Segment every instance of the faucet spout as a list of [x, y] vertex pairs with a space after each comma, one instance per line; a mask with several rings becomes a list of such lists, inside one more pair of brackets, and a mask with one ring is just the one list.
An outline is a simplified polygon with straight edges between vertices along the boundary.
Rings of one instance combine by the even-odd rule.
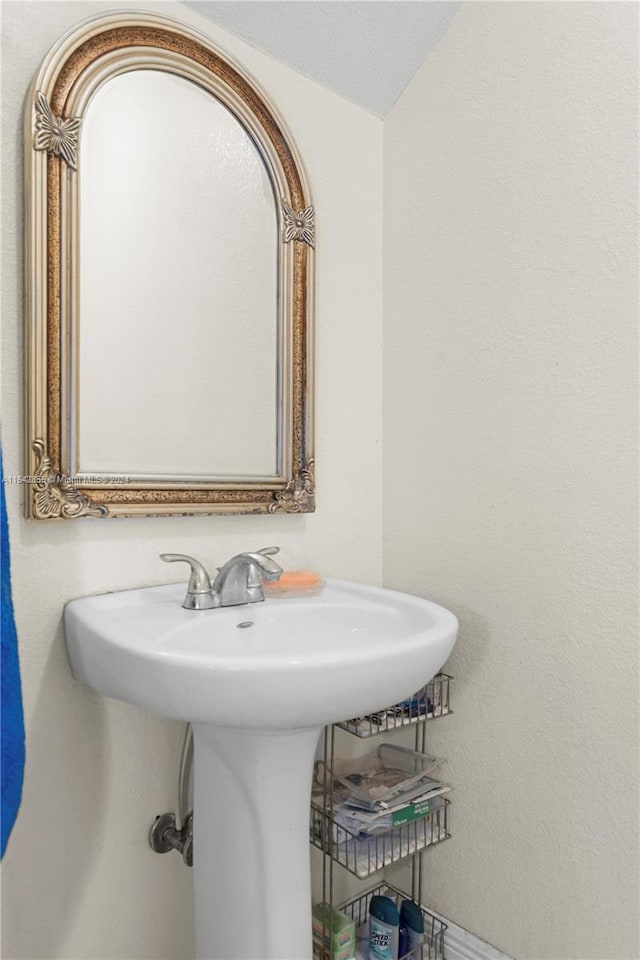
[[261, 584], [264, 580], [271, 582], [278, 580], [283, 571], [280, 565], [270, 557], [280, 548], [265, 548], [254, 553], [244, 553], [234, 556], [220, 568], [212, 587], [212, 593], [217, 597], [220, 606], [227, 606], [259, 602], [265, 599]]

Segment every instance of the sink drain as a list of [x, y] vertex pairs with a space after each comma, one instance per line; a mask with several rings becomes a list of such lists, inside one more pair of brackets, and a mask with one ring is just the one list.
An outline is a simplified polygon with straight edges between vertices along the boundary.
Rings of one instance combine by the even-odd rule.
[[243, 629], [251, 627], [254, 625], [254, 621], [244, 621], [237, 624], [237, 628], [239, 629]]

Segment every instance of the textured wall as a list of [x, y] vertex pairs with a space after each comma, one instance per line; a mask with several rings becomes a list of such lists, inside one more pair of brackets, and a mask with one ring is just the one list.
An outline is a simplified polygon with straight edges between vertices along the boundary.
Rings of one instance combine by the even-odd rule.
[[478, 3], [465, 4], [385, 121], [385, 583], [444, 602], [460, 616], [461, 632], [450, 670], [457, 676], [455, 716], [428, 729], [433, 750], [450, 758], [448, 774], [454, 784], [453, 839], [426, 857], [428, 899], [442, 912], [519, 958], [638, 958], [637, 760], [637, 521], [637, 416], [635, 387], [637, 298], [636, 187], [637, 6], [630, 3]]
[[[187, 960], [192, 954], [191, 875], [177, 856], [157, 857], [147, 848], [146, 833], [155, 814], [173, 807], [180, 726], [117, 702], [96, 697], [70, 678], [61, 626], [63, 603], [75, 596], [175, 579], [178, 573], [156, 559], [161, 551], [176, 550], [201, 556], [210, 567], [238, 551], [278, 542], [286, 565], [313, 566], [323, 573], [371, 582], [381, 579], [381, 247], [382, 125], [379, 120], [237, 40], [180, 5], [168, 3], [154, 9], [197, 25], [244, 63], [281, 108], [304, 159], [318, 212], [318, 351], [317, 458], [318, 512], [313, 516], [134, 519], [41, 524], [21, 518], [20, 488], [8, 486], [15, 602], [22, 667], [27, 734], [27, 762], [23, 804], [3, 865], [3, 955], [6, 959], [119, 960], [138, 958]], [[6, 473], [22, 474], [22, 334], [21, 125], [23, 97], [42, 57], [64, 31], [90, 15], [113, 9], [114, 3], [23, 3], [3, 3], [3, 328], [3, 439]]]

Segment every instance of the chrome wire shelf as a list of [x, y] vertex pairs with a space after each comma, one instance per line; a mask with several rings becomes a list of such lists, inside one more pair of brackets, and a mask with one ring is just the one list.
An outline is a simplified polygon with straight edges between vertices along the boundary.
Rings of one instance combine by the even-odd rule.
[[372, 835], [357, 834], [336, 823], [329, 812], [313, 803], [311, 807], [310, 838], [311, 843], [326, 854], [332, 860], [360, 879], [368, 878], [385, 867], [422, 851], [449, 838], [449, 800], [444, 797], [436, 797], [432, 802], [430, 811], [426, 816]]
[[382, 709], [377, 712], [338, 723], [337, 726], [360, 738], [365, 738], [447, 715], [453, 712], [451, 706], [450, 688], [452, 677], [445, 674], [437, 674], [426, 686], [424, 702], [413, 703], [409, 700], [405, 706], [398, 705]]
[[[399, 960], [444, 960], [444, 936], [447, 929], [447, 925], [428, 911], [422, 904], [416, 903], [421, 911], [424, 922], [424, 943], [418, 948], [403, 955]], [[412, 899], [398, 889], [387, 884], [382, 884], [342, 904], [338, 908], [356, 923], [356, 945], [358, 949], [362, 944], [362, 936], [358, 937], [358, 928], [362, 928], [368, 921], [370, 903], [373, 896], [378, 895], [385, 895], [391, 897], [398, 905], [404, 899]], [[365, 960], [368, 955], [368, 948], [365, 940], [362, 950], [357, 949], [356, 960]]]
[[[400, 960], [443, 960], [445, 924], [422, 907], [423, 859], [426, 849], [449, 838], [449, 800], [441, 795], [432, 799], [427, 813], [413, 820], [381, 830], [355, 833], [335, 820], [334, 777], [327, 773], [334, 769], [335, 747], [335, 731], [338, 727], [358, 737], [368, 737], [409, 726], [414, 730], [414, 751], [426, 754], [426, 720], [451, 714], [450, 676], [442, 673], [435, 676], [411, 702], [391, 706], [374, 714], [326, 727], [324, 739], [323, 774], [320, 796], [312, 799], [310, 814], [310, 843], [322, 852], [322, 903], [334, 907], [334, 865], [338, 864], [358, 879], [365, 879], [401, 860], [411, 860], [411, 901], [421, 907], [425, 922], [425, 943]], [[378, 887], [344, 904], [340, 911], [353, 917], [360, 926], [367, 917], [371, 897], [376, 893], [390, 890], [397, 896], [405, 896], [378, 878]], [[356, 960], [366, 960], [369, 948], [360, 942]], [[316, 960], [330, 960], [329, 951], [321, 946]], [[326, 934], [332, 944], [333, 924], [331, 920]]]

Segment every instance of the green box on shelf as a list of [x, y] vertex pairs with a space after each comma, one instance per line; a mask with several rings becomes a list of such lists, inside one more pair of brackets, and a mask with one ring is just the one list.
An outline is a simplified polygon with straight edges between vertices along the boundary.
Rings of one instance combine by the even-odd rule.
[[392, 824], [394, 827], [402, 825], [424, 817], [430, 814], [432, 806], [431, 799], [429, 799], [409, 804], [405, 807], [392, 812]]
[[334, 908], [329, 913], [329, 905], [325, 903], [318, 903], [313, 910], [313, 945], [314, 957], [323, 960], [352, 960], [355, 956], [356, 941], [355, 932], [355, 922], [345, 914]]

